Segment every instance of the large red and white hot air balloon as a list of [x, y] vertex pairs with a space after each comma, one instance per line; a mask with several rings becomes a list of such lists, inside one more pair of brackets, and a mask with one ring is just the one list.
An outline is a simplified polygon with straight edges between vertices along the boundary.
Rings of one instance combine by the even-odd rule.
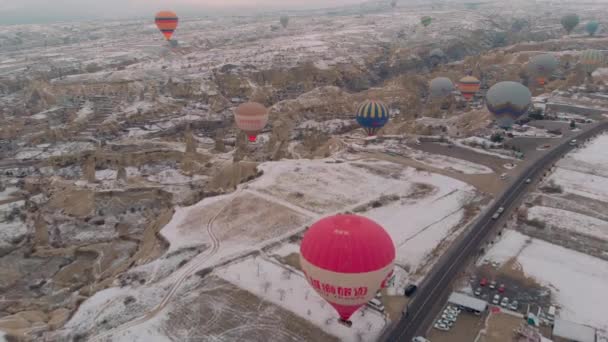
[[247, 134], [250, 142], [255, 142], [258, 134], [260, 133], [267, 124], [269, 115], [267, 108], [256, 102], [248, 102], [240, 105], [235, 109], [234, 114], [235, 120], [237, 127]]
[[304, 235], [300, 249], [300, 263], [307, 280], [317, 293], [334, 307], [338, 313], [342, 322], [350, 324], [349, 319], [353, 313], [373, 298], [379, 289], [385, 285], [393, 270], [395, 255], [395, 246], [389, 234], [377, 223], [367, 218], [355, 215], [337, 215], [324, 218], [312, 225]]

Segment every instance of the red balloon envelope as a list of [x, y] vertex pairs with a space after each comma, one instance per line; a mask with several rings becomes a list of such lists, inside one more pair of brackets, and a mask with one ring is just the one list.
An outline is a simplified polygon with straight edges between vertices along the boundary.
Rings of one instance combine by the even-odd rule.
[[395, 256], [395, 246], [390, 236], [379, 224], [367, 218], [355, 215], [338, 215], [322, 219], [311, 226], [303, 237], [300, 249], [300, 263], [307, 280], [317, 293], [332, 305], [344, 321], [348, 320], [355, 311], [372, 299], [391, 274], [392, 275]]

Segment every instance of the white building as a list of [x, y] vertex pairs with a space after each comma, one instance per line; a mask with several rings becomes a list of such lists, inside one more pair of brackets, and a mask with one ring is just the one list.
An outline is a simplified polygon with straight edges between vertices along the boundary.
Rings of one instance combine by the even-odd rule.
[[553, 337], [554, 341], [559, 342], [596, 342], [596, 331], [594, 328], [587, 326], [564, 320], [559, 318], [555, 318], [553, 330]]

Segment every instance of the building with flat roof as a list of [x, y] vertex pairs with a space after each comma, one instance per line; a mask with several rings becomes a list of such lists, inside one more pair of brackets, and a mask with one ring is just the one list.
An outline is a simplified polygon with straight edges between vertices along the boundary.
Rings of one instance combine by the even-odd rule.
[[479, 313], [483, 312], [487, 310], [488, 304], [486, 301], [466, 295], [461, 293], [453, 292], [450, 296], [448, 300], [449, 303], [462, 307], [469, 311]]
[[576, 323], [564, 320], [559, 318], [555, 318], [552, 335], [555, 342], [596, 342], [596, 331], [594, 328]]

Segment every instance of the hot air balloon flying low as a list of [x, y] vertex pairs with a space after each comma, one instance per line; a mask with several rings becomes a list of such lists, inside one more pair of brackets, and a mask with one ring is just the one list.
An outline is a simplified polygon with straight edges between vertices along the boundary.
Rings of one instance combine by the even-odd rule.
[[340, 321], [350, 326], [349, 318], [356, 311], [374, 297], [379, 289], [386, 284], [393, 271], [395, 256], [395, 246], [389, 234], [377, 223], [367, 218], [355, 215], [337, 215], [324, 218], [313, 224], [305, 233], [300, 248], [300, 265], [309, 284], [319, 295], [333, 306], [340, 316]]
[[356, 119], [359, 124], [365, 129], [369, 136], [374, 136], [389, 120], [389, 114], [388, 110], [385, 105], [381, 102], [377, 101], [370, 101], [368, 100], [361, 104], [358, 108], [356, 115]]
[[178, 18], [175, 12], [171, 11], [161, 11], [156, 14], [155, 19], [155, 23], [158, 28], [162, 33], [168, 42], [171, 38], [178, 25]]
[[527, 64], [527, 69], [529, 76], [536, 77], [537, 81], [540, 85], [544, 85], [548, 77], [558, 68], [559, 62], [553, 55], [549, 54], [542, 54], [533, 57]]
[[596, 21], [591, 21], [586, 24], [585, 29], [590, 36], [594, 36], [597, 31], [599, 27], [599, 23]]
[[439, 77], [432, 79], [429, 86], [430, 96], [432, 98], [444, 98], [450, 95], [454, 89], [454, 85], [450, 79], [446, 77]]
[[509, 81], [504, 81], [496, 84], [489, 89], [486, 95], [486, 102], [488, 110], [494, 114], [498, 126], [505, 129], [510, 128], [517, 119], [527, 113], [528, 109], [531, 104], [531, 93], [529, 89], [520, 83]]
[[604, 66], [606, 61], [606, 57], [603, 52], [596, 50], [586, 50], [581, 53], [580, 59], [580, 63], [584, 71], [590, 76], [596, 69]]
[[280, 22], [284, 29], [285, 28], [286, 28], [289, 22], [289, 17], [285, 15], [280, 17]]
[[472, 76], [464, 76], [458, 83], [458, 87], [462, 95], [467, 101], [472, 101], [473, 97], [479, 90], [481, 85], [480, 80]]
[[264, 129], [268, 121], [269, 114], [267, 108], [261, 104], [254, 102], [249, 102], [239, 105], [234, 112], [234, 116], [237, 127], [246, 133], [250, 142], [255, 142], [259, 133]]
[[421, 19], [421, 23], [424, 27], [428, 27], [432, 22], [432, 18], [429, 16], [423, 16]]

